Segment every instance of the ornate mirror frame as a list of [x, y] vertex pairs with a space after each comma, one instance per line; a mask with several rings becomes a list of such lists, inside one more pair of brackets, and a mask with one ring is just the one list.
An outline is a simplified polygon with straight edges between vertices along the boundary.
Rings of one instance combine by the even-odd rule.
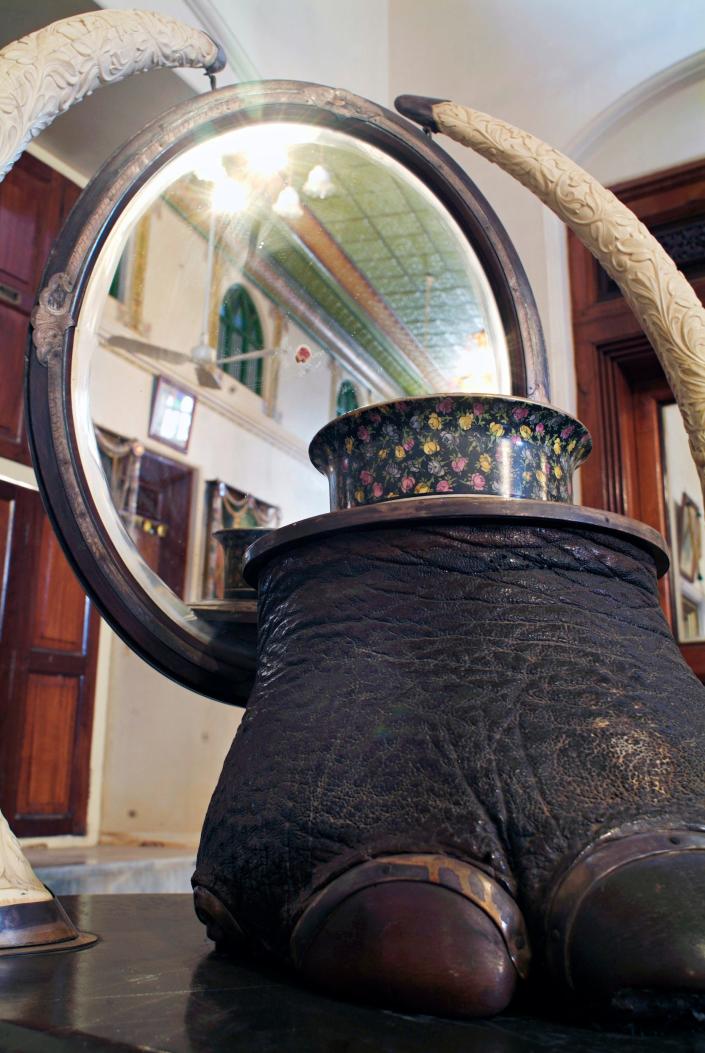
[[416, 175], [445, 207], [473, 247], [493, 291], [507, 341], [514, 393], [542, 400], [549, 399], [547, 361], [536, 305], [518, 255], [489, 205], [459, 166], [427, 136], [407, 121], [377, 105], [341, 90], [298, 82], [277, 81], [241, 85], [198, 96], [157, 119], [115, 154], [83, 192], [53, 248], [44, 274], [27, 355], [28, 430], [39, 486], [53, 526], [77, 575], [107, 621], [123, 640], [152, 666], [192, 690], [231, 704], [245, 704], [256, 666], [256, 634], [251, 612], [219, 623], [198, 616], [145, 567], [140, 581], [122, 558], [100, 516], [79, 456], [71, 386], [74, 335], [87, 285], [109, 232], [130, 201], [155, 172], [184, 149], [226, 131], [257, 122], [298, 121], [340, 131], [378, 148]]

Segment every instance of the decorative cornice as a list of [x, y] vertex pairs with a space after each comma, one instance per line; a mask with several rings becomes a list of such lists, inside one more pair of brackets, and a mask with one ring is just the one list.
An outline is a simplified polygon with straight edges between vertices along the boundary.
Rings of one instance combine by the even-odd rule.
[[650, 106], [692, 83], [705, 79], [705, 48], [651, 76], [620, 96], [611, 104], [596, 115], [566, 143], [566, 153], [576, 160], [583, 160], [603, 139]]
[[220, 47], [204, 33], [171, 18], [151, 12], [106, 10], [60, 20], [7, 46], [0, 51], [0, 180], [7, 173], [29, 142], [59, 115], [103, 85], [119, 81], [134, 73], [161, 67], [201, 67], [211, 74], [222, 69], [225, 61]]

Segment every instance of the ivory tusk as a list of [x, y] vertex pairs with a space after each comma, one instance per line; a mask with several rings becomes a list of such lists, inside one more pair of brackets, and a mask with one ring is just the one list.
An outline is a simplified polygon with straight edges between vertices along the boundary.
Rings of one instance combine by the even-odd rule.
[[404, 95], [397, 100], [397, 108], [420, 123], [467, 146], [498, 165], [524, 185], [568, 225], [619, 286], [657, 354], [683, 416], [693, 456], [705, 495], [705, 311], [689, 282], [635, 214], [587, 172], [564, 155], [531, 134], [484, 113], [452, 102]]
[[10, 829], [8, 824], [0, 811], [0, 908], [23, 903], [28, 903], [51, 899], [52, 895], [36, 876], [24, 855], [18, 841]]
[[60, 114], [104, 84], [117, 82], [134, 73], [161, 67], [203, 67], [208, 75], [218, 72], [226, 63], [221, 48], [203, 32], [169, 17], [152, 12], [104, 10], [57, 21], [0, 49], [0, 180], [4, 177], [30, 141]]

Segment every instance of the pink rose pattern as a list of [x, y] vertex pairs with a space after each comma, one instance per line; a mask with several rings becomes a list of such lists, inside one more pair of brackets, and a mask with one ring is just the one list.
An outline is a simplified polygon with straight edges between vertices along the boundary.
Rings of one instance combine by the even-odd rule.
[[326, 426], [312, 442], [311, 455], [314, 464], [331, 477], [334, 508], [345, 508], [377, 501], [424, 495], [469, 493], [568, 502], [572, 501], [572, 472], [591, 451], [591, 439], [586, 429], [571, 417], [539, 404], [489, 395], [483, 402], [460, 395], [409, 399], [350, 413]]

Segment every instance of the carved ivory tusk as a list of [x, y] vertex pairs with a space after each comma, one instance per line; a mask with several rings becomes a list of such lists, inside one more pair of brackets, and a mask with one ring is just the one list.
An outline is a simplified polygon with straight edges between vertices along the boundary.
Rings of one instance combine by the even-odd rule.
[[0, 811], [0, 907], [51, 899], [52, 895], [36, 876], [24, 855], [17, 840], [4, 817]]
[[203, 67], [207, 73], [215, 73], [224, 67], [225, 58], [219, 46], [204, 33], [174, 19], [153, 12], [106, 10], [61, 20], [8, 45], [0, 51], [0, 180], [5, 176], [32, 138], [45, 128], [60, 114], [104, 84], [117, 82], [134, 73], [161, 67]]
[[[534, 136], [493, 117], [452, 102], [414, 99], [416, 120], [424, 109], [430, 126], [493, 161], [529, 189], [573, 230], [618, 285], [652, 344], [676, 398], [687, 430], [691, 449], [705, 494], [705, 310], [688, 281], [634, 213], [576, 163]], [[400, 110], [411, 114], [411, 106], [398, 105]]]

